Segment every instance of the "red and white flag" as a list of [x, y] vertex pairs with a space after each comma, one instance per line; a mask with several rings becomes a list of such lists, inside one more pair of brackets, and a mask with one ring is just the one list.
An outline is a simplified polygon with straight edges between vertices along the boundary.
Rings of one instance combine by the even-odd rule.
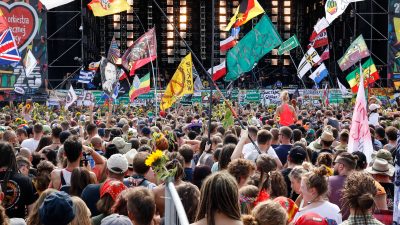
[[328, 84], [326, 84], [325, 87], [323, 95], [323, 101], [324, 101], [323, 103], [325, 107], [328, 107], [329, 105], [329, 93]]
[[[371, 162], [371, 157], [373, 150], [372, 142], [368, 120], [367, 108], [367, 104], [365, 96], [364, 81], [364, 76], [360, 76], [360, 81], [356, 101], [353, 113], [351, 128], [349, 136], [348, 148], [348, 152], [351, 153], [357, 151], [363, 152], [365, 155], [368, 163]], [[362, 74], [362, 68], [360, 64], [360, 74]]]
[[[221, 78], [226, 75], [226, 63], [225, 61], [223, 62], [222, 63], [218, 65], [213, 67], [213, 69], [212, 80], [215, 81]], [[211, 67], [208, 71], [208, 73], [212, 74], [211, 73]]]
[[235, 46], [237, 42], [236, 41], [234, 37], [232, 36], [231, 36], [226, 39], [222, 41], [220, 41], [220, 51], [226, 51]]
[[326, 29], [322, 31], [313, 39], [310, 39], [310, 42], [309, 47], [312, 47], [317, 48], [325, 46], [329, 44], [328, 37]]
[[328, 45], [322, 54], [321, 53], [320, 60], [317, 64], [318, 65], [319, 65], [324, 61], [330, 58], [330, 54], [329, 47]]

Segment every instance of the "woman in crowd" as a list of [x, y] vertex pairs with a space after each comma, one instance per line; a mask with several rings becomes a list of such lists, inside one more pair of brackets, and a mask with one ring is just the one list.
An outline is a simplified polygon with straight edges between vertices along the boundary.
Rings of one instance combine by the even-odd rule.
[[289, 94], [287, 91], [283, 91], [280, 97], [281, 101], [281, 105], [277, 107], [274, 118], [275, 121], [279, 121], [280, 126], [290, 126], [294, 124], [297, 120], [297, 116], [295, 108], [289, 104], [290, 99]]
[[41, 225], [39, 214], [39, 208], [42, 204], [45, 198], [51, 194], [52, 193], [56, 192], [56, 190], [54, 189], [48, 189], [44, 191], [43, 191], [39, 197], [33, 205], [32, 209], [27, 219], [27, 225]]
[[270, 200], [268, 200], [257, 205], [252, 211], [250, 215], [246, 215], [242, 216], [243, 224], [246, 225], [286, 225], [288, 220], [288, 216], [286, 212], [282, 206], [278, 203]]
[[81, 198], [74, 196], [70, 199], [72, 199], [73, 205], [75, 212], [75, 217], [70, 224], [71, 225], [91, 225], [91, 221], [90, 218], [91, 214], [90, 211], [83, 200]]

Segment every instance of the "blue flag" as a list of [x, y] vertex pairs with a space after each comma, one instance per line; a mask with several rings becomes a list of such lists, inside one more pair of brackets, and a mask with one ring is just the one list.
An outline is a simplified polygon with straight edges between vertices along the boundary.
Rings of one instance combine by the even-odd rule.
[[14, 63], [18, 63], [21, 59], [21, 57], [16, 44], [14, 38], [10, 29], [5, 30], [0, 36], [0, 65], [9, 65]]
[[314, 82], [318, 84], [319, 83], [326, 77], [327, 77], [328, 73], [328, 69], [327, 71], [325, 64], [323, 62], [310, 76], [310, 78], [314, 80]]

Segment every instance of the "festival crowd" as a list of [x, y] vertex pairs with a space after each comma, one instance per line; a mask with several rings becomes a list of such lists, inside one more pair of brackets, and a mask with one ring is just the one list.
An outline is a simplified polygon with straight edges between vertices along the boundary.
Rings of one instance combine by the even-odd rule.
[[92, 107], [74, 107], [68, 111], [58, 108], [50, 109], [30, 102], [19, 106], [3, 108], [0, 117], [0, 225], [151, 225], [166, 224], [165, 182], [151, 165], [155, 152], [161, 152], [169, 159], [165, 163], [165, 170], [174, 171], [173, 183], [180, 198], [189, 223], [197, 225], [287, 225], [325, 225], [329, 224], [362, 225], [392, 224], [393, 212], [397, 207], [394, 203], [394, 167], [400, 124], [398, 113], [387, 110], [377, 98], [368, 99], [368, 112], [373, 148], [371, 155], [347, 151], [353, 109], [348, 105], [321, 107], [297, 104], [296, 100], [290, 100], [289, 92], [283, 91], [281, 95], [282, 104], [275, 108], [249, 105], [239, 109], [239, 118], [245, 129], [237, 121], [232, 125], [224, 127], [223, 119], [216, 116], [209, 122], [207, 110], [200, 106], [175, 108], [156, 116], [147, 113], [145, 107], [138, 109], [127, 107], [103, 111]]

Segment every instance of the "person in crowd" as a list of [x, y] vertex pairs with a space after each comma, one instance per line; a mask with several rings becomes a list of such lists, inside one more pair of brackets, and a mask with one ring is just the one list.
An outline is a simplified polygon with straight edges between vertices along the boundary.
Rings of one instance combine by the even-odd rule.
[[244, 215], [242, 216], [243, 224], [246, 225], [255, 225], [253, 224], [262, 225], [286, 225], [288, 220], [288, 216], [286, 212], [282, 206], [279, 203], [269, 200], [268, 201], [258, 204], [252, 211], [250, 215]]
[[75, 214], [75, 218], [73, 219], [69, 225], [91, 225], [90, 215], [91, 217], [90, 211], [85, 204], [82, 199], [76, 196], [72, 196], [74, 197], [71, 197]]
[[204, 180], [211, 174], [211, 169], [207, 166], [196, 166], [193, 173], [193, 184], [197, 186], [200, 189]]
[[304, 174], [308, 172], [308, 169], [307, 169], [302, 166], [295, 166], [291, 171], [288, 176], [290, 180], [290, 186], [292, 191], [292, 195], [290, 197], [294, 202], [295, 200], [297, 205], [298, 204], [299, 205], [302, 198], [299, 198], [300, 193], [301, 195], [300, 187], [301, 183], [301, 179]]
[[377, 126], [379, 126], [379, 122], [380, 116], [378, 112], [379, 109], [381, 108], [379, 104], [370, 104], [368, 107], [370, 112], [368, 120], [370, 125]]
[[82, 192], [87, 185], [97, 183], [97, 180], [92, 176], [91, 175], [89, 170], [83, 167], [78, 167], [74, 169], [73, 170], [71, 176], [71, 185], [69, 186], [64, 186], [60, 191], [64, 191], [72, 196], [76, 196], [80, 197]]
[[41, 224], [46, 225], [67, 225], [75, 219], [76, 215], [76, 211], [75, 211], [73, 202], [70, 196], [64, 192], [57, 191], [48, 195], [44, 200], [39, 209], [39, 216]]
[[286, 164], [289, 151], [291, 149], [292, 145], [291, 146], [291, 141], [293, 134], [292, 129], [288, 127], [284, 126], [280, 128], [279, 133], [279, 139], [280, 145], [275, 148], [275, 151], [279, 158], [279, 159], [284, 166]]
[[145, 162], [149, 154], [150, 153], [142, 152], [138, 152], [133, 159], [133, 165], [132, 163], [133, 170], [132, 175], [129, 177], [124, 179], [124, 184], [128, 187], [135, 187], [142, 186], [147, 188], [151, 190], [155, 188], [156, 186], [155, 184], [150, 181], [146, 178], [147, 174], [151, 172], [151, 168], [145, 164]]
[[382, 127], [380, 126], [375, 129], [375, 139], [379, 141], [382, 145], [382, 146], [386, 146], [384, 145], [388, 144], [388, 141], [386, 137], [385, 129]]
[[383, 148], [391, 152], [393, 156], [394, 154], [395, 156], [395, 150], [397, 145], [398, 129], [392, 126], [388, 126], [390, 127], [386, 127], [385, 132], [388, 142]]
[[182, 145], [179, 149], [180, 156], [181, 155], [184, 159], [184, 169], [185, 175], [183, 179], [183, 181], [186, 181], [191, 182], [193, 179], [193, 169], [192, 165], [193, 155], [194, 153], [191, 147], [192, 146], [185, 144], [187, 145]]
[[274, 117], [274, 121], [279, 121], [280, 126], [290, 126], [294, 124], [297, 120], [297, 115], [296, 111], [294, 107], [288, 104], [290, 100], [288, 91], [283, 91], [280, 96], [281, 104], [281, 105], [277, 107]]
[[259, 190], [257, 186], [251, 185], [248, 185], [244, 186], [239, 189], [239, 196], [240, 200], [241, 212], [243, 214], [250, 214], [255, 205], [255, 202], [258, 196]]
[[324, 126], [328, 126], [329, 125], [334, 128], [338, 131], [340, 130], [340, 123], [335, 116], [331, 110], [326, 110], [325, 113]]
[[[128, 163], [126, 157], [120, 154], [115, 154], [108, 159], [106, 163], [107, 165], [106, 170], [107, 180], [114, 180], [123, 181], [125, 172], [128, 170]], [[101, 213], [97, 209], [96, 204], [100, 198], [100, 189], [104, 183], [102, 184], [90, 184], [85, 187], [82, 192], [81, 197], [88, 207], [90, 209], [92, 217], [99, 215]]]
[[242, 225], [240, 209], [239, 202], [238, 187], [235, 178], [226, 172], [218, 172], [211, 175], [207, 178], [202, 186], [201, 191], [201, 195], [199, 207], [198, 212], [196, 218], [196, 222], [192, 225], [218, 225], [227, 224], [238, 225]]
[[306, 213], [311, 212], [317, 213], [322, 216], [333, 220], [339, 225], [342, 221], [342, 216], [340, 212], [340, 208], [336, 205], [326, 200], [326, 195], [328, 191], [328, 182], [326, 178], [327, 172], [325, 167], [322, 166], [311, 171], [306, 173], [302, 176], [300, 190], [303, 198], [300, 204], [298, 213], [295, 215], [294, 220], [295, 221], [301, 216]]
[[127, 198], [127, 203], [128, 215], [132, 222], [136, 225], [148, 225], [152, 224], [155, 214], [156, 210], [156, 206], [154, 196], [152, 192], [146, 188], [142, 187], [137, 187], [128, 191]]
[[19, 144], [21, 144], [24, 140], [28, 139], [28, 134], [26, 130], [27, 129], [22, 128], [18, 128], [16, 131], [17, 139]]
[[[2, 189], [5, 194], [12, 197], [3, 199], [3, 205], [6, 210], [6, 213], [9, 218], [25, 218], [27, 210], [29, 213], [33, 204], [37, 197], [36, 191], [32, 182], [31, 178], [22, 174], [18, 172], [16, 158], [13, 147], [8, 143], [4, 142], [0, 142], [0, 177]], [[20, 196], [17, 198], [12, 196]]]
[[43, 126], [40, 124], [35, 124], [33, 127], [33, 137], [25, 140], [21, 143], [21, 147], [29, 149], [32, 152], [36, 151], [36, 150], [43, 135]]
[[29, 214], [26, 220], [27, 224], [28, 225], [41, 225], [39, 213], [39, 209], [40, 207], [43, 203], [47, 196], [57, 191], [58, 190], [52, 189], [47, 189], [43, 191], [38, 198], [34, 203], [32, 206], [32, 209]]
[[112, 214], [108, 216], [101, 221], [101, 225], [133, 225], [133, 224], [129, 217], [128, 217], [124, 215], [114, 214]]
[[[219, 160], [220, 154], [221, 156], [222, 149], [218, 149], [214, 152], [213, 157], [214, 155], [214, 163], [211, 169], [212, 173], [218, 172], [220, 169]], [[229, 161], [230, 159], [231, 153], [229, 156]], [[232, 152], [233, 154], [233, 151]]]
[[231, 157], [235, 149], [235, 145], [233, 144], [229, 144], [222, 147], [218, 162], [218, 171], [226, 170], [228, 166], [231, 161]]
[[253, 164], [249, 161], [244, 159], [236, 159], [229, 163], [227, 170], [233, 177], [235, 177], [237, 184], [238, 182], [238, 187], [240, 188], [247, 184], [250, 178], [253, 174], [255, 170], [255, 168]]
[[343, 129], [340, 133], [339, 138], [339, 145], [338, 145], [334, 148], [336, 151], [339, 150], [347, 150], [349, 138], [349, 131], [347, 129]]
[[305, 161], [307, 157], [307, 153], [306, 152], [302, 147], [298, 146], [293, 146], [290, 150], [287, 159], [287, 167], [282, 170], [281, 172], [284, 177], [287, 186], [288, 196], [286, 197], [290, 197], [291, 199], [295, 199], [299, 196], [292, 190], [291, 186], [291, 182], [289, 176], [289, 175], [293, 168], [297, 166], [301, 166], [304, 161]]
[[327, 126], [329, 127], [325, 127], [320, 138], [320, 140], [321, 150], [317, 151], [314, 151], [312, 157], [312, 163], [315, 164], [319, 154], [324, 152], [334, 154], [334, 152], [332, 149], [332, 143], [333, 143], [335, 139], [333, 135], [332, 128], [333, 127]]
[[199, 188], [191, 183], [184, 183], [178, 186], [177, 186], [176, 190], [182, 202], [183, 207], [184, 207], [189, 223], [193, 223], [195, 220], [198, 207], [200, 199], [200, 192]]
[[345, 207], [350, 209], [350, 215], [347, 220], [340, 225], [354, 225], [365, 224], [384, 225], [380, 222], [372, 216], [372, 209], [374, 205], [374, 198], [377, 193], [377, 189], [375, 184], [373, 178], [367, 174], [362, 172], [353, 172], [348, 176], [344, 185], [342, 198]]
[[334, 175], [334, 171], [333, 167], [334, 161], [334, 156], [330, 153], [325, 153], [327, 152], [323, 153], [322, 153], [317, 157], [316, 164], [317, 167], [322, 166], [323, 166], [327, 169], [328, 173], [327, 175], [330, 176]]

